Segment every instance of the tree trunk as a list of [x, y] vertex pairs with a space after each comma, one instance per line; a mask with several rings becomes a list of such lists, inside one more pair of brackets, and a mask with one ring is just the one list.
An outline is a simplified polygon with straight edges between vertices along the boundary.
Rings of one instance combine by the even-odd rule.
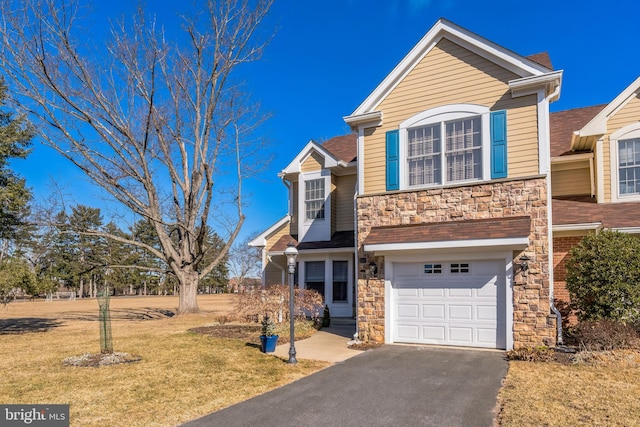
[[80, 280], [79, 287], [78, 298], [81, 299], [83, 298], [84, 288], [84, 281], [82, 277]]
[[197, 292], [199, 279], [198, 277], [198, 273], [193, 271], [188, 271], [180, 275], [178, 279], [179, 281], [179, 305], [177, 314], [182, 314], [195, 313], [199, 312], [197, 301]]

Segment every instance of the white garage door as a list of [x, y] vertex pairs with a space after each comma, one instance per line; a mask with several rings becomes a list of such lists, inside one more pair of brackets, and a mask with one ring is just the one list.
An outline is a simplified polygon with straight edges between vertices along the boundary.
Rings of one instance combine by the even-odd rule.
[[504, 261], [461, 261], [452, 262], [414, 263], [394, 263], [392, 328], [394, 342], [435, 344], [493, 348], [506, 348], [505, 330], [506, 320]]

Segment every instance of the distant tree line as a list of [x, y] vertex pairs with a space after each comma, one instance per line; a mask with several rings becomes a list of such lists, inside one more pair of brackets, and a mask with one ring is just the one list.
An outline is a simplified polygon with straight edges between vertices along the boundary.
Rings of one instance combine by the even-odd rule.
[[[100, 209], [76, 204], [69, 212], [59, 211], [48, 225], [36, 227], [26, 222], [14, 239], [5, 239], [5, 246], [8, 250], [0, 264], [0, 280], [5, 282], [4, 288], [7, 295], [18, 292], [33, 295], [42, 295], [60, 290], [77, 292], [78, 297], [94, 297], [98, 291], [108, 287], [114, 295], [172, 295], [178, 293], [178, 281], [162, 260], [137, 246], [90, 234], [85, 234], [86, 230], [103, 230], [112, 235], [122, 236], [125, 240], [137, 240], [153, 247], [160, 245], [150, 223], [145, 220], [139, 220], [125, 230], [112, 221], [104, 224]], [[219, 293], [228, 291], [228, 271], [227, 262], [222, 262], [199, 282], [199, 293]], [[205, 244], [208, 248], [208, 256], [215, 257], [224, 243], [213, 231], [207, 230]]]

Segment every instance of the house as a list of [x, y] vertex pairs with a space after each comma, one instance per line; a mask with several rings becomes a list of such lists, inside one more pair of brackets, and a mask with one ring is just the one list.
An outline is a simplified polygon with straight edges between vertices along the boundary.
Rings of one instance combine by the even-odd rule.
[[604, 228], [640, 235], [640, 77], [607, 104], [558, 112], [550, 114], [551, 134], [551, 156], [553, 236], [553, 262], [555, 299], [568, 301], [569, 297], [565, 287], [565, 265], [568, 251], [588, 233]]
[[549, 114], [549, 104], [559, 99], [563, 72], [554, 70], [547, 54], [522, 56], [441, 18], [353, 113], [343, 118], [355, 132], [320, 143], [311, 141], [280, 174], [289, 191], [289, 214], [250, 243], [263, 249], [263, 284], [286, 282], [283, 250], [292, 241], [300, 251], [296, 281], [301, 286], [320, 290], [335, 316], [356, 316], [358, 337], [364, 341], [418, 343], [506, 349], [556, 343], [558, 319], [553, 297], [567, 299], [563, 280], [566, 252], [585, 234], [604, 227], [640, 232], [636, 203], [640, 203], [640, 78], [608, 105]]
[[311, 140], [279, 175], [289, 190], [289, 207], [287, 215], [252, 241], [251, 245], [262, 248], [263, 284], [287, 283], [285, 250], [288, 244], [295, 243], [299, 253], [296, 281], [308, 289], [315, 289], [323, 295], [333, 317], [351, 317], [355, 315], [355, 268], [354, 209], [357, 176], [356, 153], [356, 136], [352, 134], [333, 138], [321, 144]]

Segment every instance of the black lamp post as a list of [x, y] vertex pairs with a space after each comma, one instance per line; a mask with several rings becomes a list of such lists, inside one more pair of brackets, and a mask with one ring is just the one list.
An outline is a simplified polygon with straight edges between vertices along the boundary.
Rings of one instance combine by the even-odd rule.
[[297, 364], [296, 353], [294, 341], [294, 297], [295, 293], [294, 286], [294, 276], [298, 251], [293, 243], [291, 241], [284, 252], [285, 256], [286, 254], [289, 277], [288, 276], [290, 291], [290, 342], [289, 357], [288, 364]]

